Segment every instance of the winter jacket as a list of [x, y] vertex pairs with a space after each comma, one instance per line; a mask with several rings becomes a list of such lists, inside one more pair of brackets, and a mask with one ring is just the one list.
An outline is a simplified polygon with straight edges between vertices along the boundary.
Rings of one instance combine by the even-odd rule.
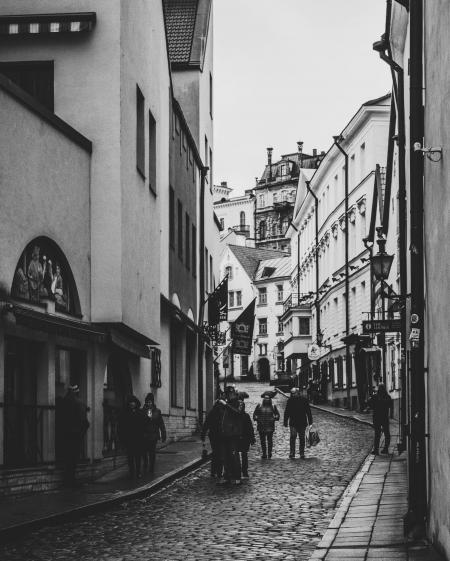
[[143, 436], [145, 442], [150, 441], [156, 441], [161, 439], [164, 442], [166, 439], [166, 431], [164, 422], [161, 411], [156, 406], [150, 407], [143, 405], [142, 412], [144, 417]]
[[284, 426], [291, 426], [297, 429], [304, 429], [308, 424], [312, 425], [312, 414], [308, 400], [302, 396], [292, 396], [288, 398], [284, 414]]
[[221, 411], [220, 429], [219, 436], [226, 438], [240, 438], [243, 434], [244, 429], [243, 414], [238, 410], [237, 405], [226, 403]]
[[258, 432], [263, 433], [273, 433], [275, 429], [275, 421], [278, 421], [280, 417], [277, 407], [270, 402], [270, 404], [261, 404], [257, 405], [253, 415], [253, 420], [257, 422], [257, 428]]
[[380, 423], [388, 423], [390, 411], [393, 409], [393, 404], [392, 399], [389, 394], [383, 394], [377, 393], [370, 398], [368, 402], [369, 406], [373, 409], [373, 421], [375, 424]]
[[244, 412], [240, 414], [243, 416], [243, 435], [239, 438], [238, 449], [239, 452], [248, 452], [250, 445], [256, 442], [253, 425], [249, 414]]
[[87, 408], [76, 395], [72, 393], [68, 393], [61, 401], [59, 408], [58, 415], [61, 429], [61, 438], [81, 438], [86, 432], [89, 427], [89, 423], [87, 419]]
[[206, 416], [204, 423], [202, 427], [201, 438], [203, 441], [208, 433], [210, 440], [216, 440], [220, 437], [222, 414], [223, 416], [223, 410], [225, 406], [218, 401], [216, 401], [213, 407]]
[[135, 409], [133, 412], [128, 409], [122, 412], [119, 422], [119, 433], [120, 439], [123, 445], [127, 450], [136, 452], [143, 448], [144, 432], [144, 426], [145, 418], [141, 409]]

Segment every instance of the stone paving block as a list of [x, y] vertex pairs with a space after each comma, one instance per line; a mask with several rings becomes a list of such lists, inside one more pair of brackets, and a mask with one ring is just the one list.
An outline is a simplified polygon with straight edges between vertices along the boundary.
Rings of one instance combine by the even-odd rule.
[[334, 549], [330, 550], [325, 558], [325, 561], [341, 561], [345, 560], [358, 561], [365, 561], [366, 550], [365, 548], [355, 549], [344, 549]]

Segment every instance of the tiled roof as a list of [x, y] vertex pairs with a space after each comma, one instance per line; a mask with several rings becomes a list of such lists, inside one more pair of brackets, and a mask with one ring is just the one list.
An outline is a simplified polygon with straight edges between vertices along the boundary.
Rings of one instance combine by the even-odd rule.
[[[267, 259], [260, 262], [254, 278], [255, 281], [262, 280], [279, 277], [290, 276], [291, 268], [291, 256], [285, 256], [272, 259]], [[273, 269], [273, 273], [269, 277], [263, 276], [264, 270], [269, 268]]]
[[191, 51], [197, 14], [198, 0], [164, 0], [164, 14], [169, 54], [170, 63], [190, 63]]
[[258, 268], [260, 262], [269, 259], [274, 259], [282, 257], [286, 258], [286, 253], [278, 250], [264, 249], [246, 247], [244, 246], [230, 245], [228, 246], [241, 264], [249, 278], [253, 280], [255, 274]]

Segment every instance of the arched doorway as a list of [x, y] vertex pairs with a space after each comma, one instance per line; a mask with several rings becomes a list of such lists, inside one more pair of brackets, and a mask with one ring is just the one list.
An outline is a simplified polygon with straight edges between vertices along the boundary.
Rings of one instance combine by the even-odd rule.
[[268, 359], [266, 358], [261, 358], [258, 362], [259, 376], [259, 380], [262, 382], [270, 382], [270, 364]]
[[103, 428], [104, 441], [103, 446], [103, 455], [114, 455], [120, 447], [118, 431], [119, 418], [122, 410], [124, 409], [127, 397], [132, 394], [132, 384], [127, 355], [122, 351], [117, 350], [110, 355], [105, 372], [103, 399], [103, 413], [104, 417]]

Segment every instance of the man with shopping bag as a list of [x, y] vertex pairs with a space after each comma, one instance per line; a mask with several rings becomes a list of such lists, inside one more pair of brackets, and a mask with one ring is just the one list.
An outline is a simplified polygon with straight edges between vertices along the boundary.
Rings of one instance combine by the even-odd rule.
[[312, 415], [310, 406], [308, 400], [300, 394], [299, 388], [292, 388], [291, 395], [288, 399], [285, 410], [284, 417], [284, 426], [286, 427], [290, 426], [290, 452], [289, 459], [295, 459], [295, 450], [297, 435], [299, 439], [299, 446], [300, 458], [304, 460], [305, 454], [305, 433], [307, 426], [312, 425]]

